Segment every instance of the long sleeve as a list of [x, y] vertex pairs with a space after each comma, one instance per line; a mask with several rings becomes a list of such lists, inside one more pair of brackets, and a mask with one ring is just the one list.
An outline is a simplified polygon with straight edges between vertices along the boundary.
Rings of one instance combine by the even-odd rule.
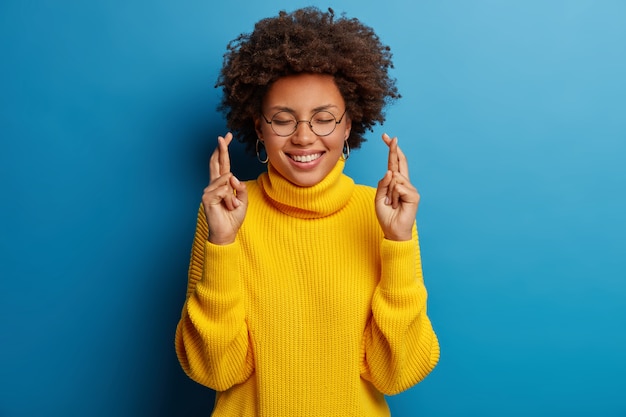
[[381, 257], [381, 279], [374, 292], [372, 300], [372, 316], [364, 331], [361, 371], [363, 378], [370, 381], [382, 393], [390, 395], [406, 390], [426, 377], [439, 361], [439, 344], [426, 311], [427, 294], [423, 280], [417, 232], [414, 227], [413, 240], [405, 242], [382, 241], [380, 249]]
[[192, 379], [217, 391], [222, 391], [244, 381], [252, 374], [254, 367], [251, 344], [249, 340], [242, 283], [238, 261], [242, 253], [238, 242], [222, 246], [214, 245], [207, 241], [208, 231], [203, 208], [200, 206], [188, 274], [189, 275], [186, 301], [176, 330], [175, 343], [177, 355], [183, 369]]
[[186, 299], [176, 333], [176, 350], [183, 369], [192, 379], [218, 391], [213, 416], [272, 417], [301, 416], [333, 417], [339, 415], [378, 417], [390, 416], [384, 396], [407, 389], [425, 377], [439, 360], [439, 345], [426, 313], [426, 291], [422, 278], [417, 231], [410, 242], [393, 242], [384, 239], [373, 205], [376, 189], [356, 184], [342, 172], [342, 162], [325, 180], [313, 187], [295, 187], [270, 167], [257, 180], [246, 182], [249, 202], [245, 219], [233, 244], [220, 246], [206, 242], [208, 234], [204, 209], [200, 207], [189, 269], [189, 279]]

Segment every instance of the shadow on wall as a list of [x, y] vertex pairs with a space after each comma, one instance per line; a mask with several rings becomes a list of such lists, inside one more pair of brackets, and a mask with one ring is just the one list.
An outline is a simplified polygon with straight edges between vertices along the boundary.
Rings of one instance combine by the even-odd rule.
[[[193, 171], [188, 172], [189, 177], [191, 182], [195, 183], [200, 181], [203, 187], [209, 184], [209, 159], [217, 144], [217, 135], [224, 135], [221, 131], [216, 134], [217, 129], [210, 129], [211, 133], [206, 133], [206, 130], [194, 134], [194, 139], [192, 144], [195, 148], [190, 150], [190, 158], [193, 162]], [[266, 170], [266, 165], [259, 162], [256, 156], [245, 151], [245, 145], [234, 139], [229, 146], [229, 153], [231, 161], [231, 172], [241, 181], [256, 179], [258, 175]], [[199, 199], [203, 190], [199, 189]]]
[[[157, 415], [161, 417], [195, 417], [210, 415], [214, 404], [215, 392], [193, 381], [185, 374], [177, 360], [174, 349], [174, 334], [184, 300], [189, 257], [195, 224], [195, 206], [191, 218], [172, 223], [169, 227], [170, 238], [162, 239], [157, 250], [162, 255], [154, 258], [161, 260], [154, 281], [162, 285], [154, 300], [154, 315], [161, 318], [162, 325], [154, 328], [156, 333], [150, 338], [160, 344], [159, 348], [163, 355], [155, 360], [154, 367], [159, 370], [157, 376], [160, 393], [155, 393], [156, 402], [160, 403]], [[206, 125], [197, 127], [186, 135], [189, 139], [181, 141], [188, 145], [182, 154], [183, 161], [180, 165], [186, 167], [179, 180], [187, 187], [191, 184], [198, 184], [197, 203], [199, 205], [203, 187], [208, 184], [209, 176], [208, 161], [216, 143], [215, 127], [219, 123], [214, 120]], [[245, 145], [234, 141], [230, 146], [232, 171], [241, 181], [256, 178], [265, 168], [255, 157], [245, 153]], [[189, 227], [180, 227], [186, 223]]]
[[168, 392], [164, 393], [164, 397], [160, 399], [161, 405], [156, 415], [159, 417], [205, 417], [211, 415], [215, 398], [215, 392], [191, 380], [184, 374], [175, 358], [167, 363], [167, 367], [162, 377], [167, 378]]
[[257, 178], [260, 173], [266, 171], [266, 165], [258, 161], [257, 157], [245, 152], [245, 145], [234, 140], [229, 147], [231, 159], [231, 170], [237, 178], [243, 181]]

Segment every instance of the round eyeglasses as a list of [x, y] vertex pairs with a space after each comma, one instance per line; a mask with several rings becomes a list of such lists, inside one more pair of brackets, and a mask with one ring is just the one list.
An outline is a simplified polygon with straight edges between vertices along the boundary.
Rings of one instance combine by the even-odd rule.
[[269, 121], [263, 114], [264, 121], [270, 125], [275, 134], [282, 137], [289, 136], [295, 133], [300, 122], [307, 123], [314, 134], [321, 137], [330, 135], [341, 122], [347, 110], [347, 108], [338, 120], [333, 114], [328, 111], [316, 111], [309, 120], [297, 120], [295, 116], [290, 112], [285, 110], [275, 113]]

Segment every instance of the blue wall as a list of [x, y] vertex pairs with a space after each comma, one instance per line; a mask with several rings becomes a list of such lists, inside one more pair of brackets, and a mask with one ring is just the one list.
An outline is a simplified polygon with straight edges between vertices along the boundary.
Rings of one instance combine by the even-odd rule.
[[[365, 148], [352, 154], [347, 169], [359, 182], [374, 185], [385, 169], [380, 133], [397, 134], [411, 162], [412, 178], [423, 195], [419, 215], [425, 273], [430, 293], [430, 313], [442, 342], [441, 364], [422, 384], [390, 400], [395, 416], [626, 416], [626, 80], [626, 3], [617, 0], [495, 1], [389, 1], [364, 4], [359, 0], [345, 0], [332, 6], [372, 25], [393, 49], [402, 100], [389, 109], [387, 124], [374, 132]], [[197, 206], [208, 175], [207, 160], [217, 135], [224, 133], [224, 123], [215, 109], [219, 94], [213, 87], [226, 43], [262, 17], [306, 4], [301, 1], [239, 2], [108, 0], [82, 1], [5, 0], [0, 3], [0, 228], [0, 331], [0, 416], [201, 416], [211, 408], [212, 393], [187, 379], [174, 357], [173, 336], [185, 292], [187, 265]], [[254, 175], [258, 165], [237, 147], [233, 170], [244, 178]]]

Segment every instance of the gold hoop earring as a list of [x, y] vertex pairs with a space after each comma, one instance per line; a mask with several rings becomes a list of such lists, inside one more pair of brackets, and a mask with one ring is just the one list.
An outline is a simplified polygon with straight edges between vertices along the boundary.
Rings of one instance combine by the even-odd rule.
[[[265, 149], [265, 147], [263, 143], [260, 139], [257, 139], [255, 146], [256, 154], [257, 158], [260, 163], [265, 164], [268, 162], [269, 158]], [[264, 149], [266, 154], [265, 159], [261, 159], [261, 155], [260, 154]]]
[[342, 151], [342, 157], [344, 161], [348, 159], [350, 155], [350, 149], [347, 139], [344, 143], [344, 145]]

